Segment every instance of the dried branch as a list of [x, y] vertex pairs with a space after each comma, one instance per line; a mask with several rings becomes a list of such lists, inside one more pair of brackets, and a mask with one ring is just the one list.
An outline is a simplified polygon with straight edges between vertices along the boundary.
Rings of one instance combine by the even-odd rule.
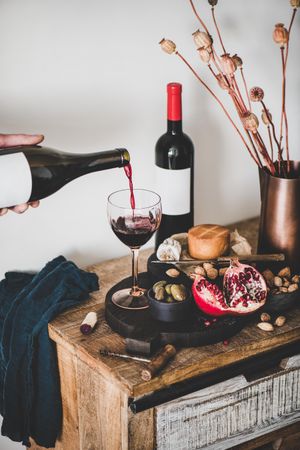
[[212, 90], [204, 81], [198, 74], [195, 70], [184, 57], [180, 52], [176, 51], [175, 53], [184, 63], [191, 71], [198, 80], [213, 97], [218, 103], [221, 107], [227, 117], [239, 135], [247, 149], [250, 155], [257, 165], [259, 166], [259, 162], [253, 154], [245, 139], [236, 125], [225, 107], [222, 102]]
[[211, 8], [211, 9], [213, 21], [219, 38], [220, 43], [222, 47], [224, 54], [227, 53], [225, 48], [223, 42], [220, 31], [219, 30], [215, 16], [214, 7]]

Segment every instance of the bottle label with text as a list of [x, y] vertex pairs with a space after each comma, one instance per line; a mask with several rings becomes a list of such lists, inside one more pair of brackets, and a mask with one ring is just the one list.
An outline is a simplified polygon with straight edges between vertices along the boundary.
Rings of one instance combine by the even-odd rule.
[[181, 215], [188, 214], [190, 210], [191, 169], [189, 168], [177, 170], [170, 170], [155, 166], [156, 172], [156, 191], [161, 196], [162, 206], [162, 213], [166, 215]]
[[18, 205], [27, 202], [30, 198], [32, 190], [32, 180], [31, 171], [27, 160], [25, 156], [22, 152], [19, 152], [0, 156], [0, 208], [5, 208], [5, 207]]

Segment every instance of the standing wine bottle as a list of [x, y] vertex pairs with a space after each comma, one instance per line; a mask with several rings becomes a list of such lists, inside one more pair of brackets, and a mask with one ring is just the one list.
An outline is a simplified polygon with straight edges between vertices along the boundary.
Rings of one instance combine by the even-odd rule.
[[186, 232], [189, 228], [193, 226], [193, 202], [194, 196], [193, 189], [194, 167], [194, 148], [191, 140], [182, 130], [182, 112], [181, 99], [182, 85], [178, 83], [169, 83], [167, 86], [167, 132], [161, 136], [157, 142], [155, 150], [156, 178], [156, 189], [162, 200], [162, 219], [160, 227], [156, 234], [156, 248], [165, 239], [175, 233]]
[[40, 200], [54, 193], [71, 181], [85, 174], [117, 167], [122, 167], [130, 162], [130, 155], [126, 149], [118, 149], [94, 153], [82, 154], [67, 153], [41, 146], [20, 146], [16, 147], [0, 149], [0, 208], [10, 207], [30, 201]]

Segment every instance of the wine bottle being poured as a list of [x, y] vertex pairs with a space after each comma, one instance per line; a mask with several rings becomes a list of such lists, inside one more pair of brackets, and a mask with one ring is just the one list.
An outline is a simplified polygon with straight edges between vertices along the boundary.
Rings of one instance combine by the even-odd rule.
[[71, 181], [83, 175], [94, 172], [119, 167], [123, 167], [129, 164], [130, 158], [129, 152], [125, 149], [118, 149], [94, 153], [82, 154], [68, 153], [41, 146], [21, 146], [9, 148], [0, 149], [0, 208], [10, 207], [30, 201], [40, 200], [54, 193]]

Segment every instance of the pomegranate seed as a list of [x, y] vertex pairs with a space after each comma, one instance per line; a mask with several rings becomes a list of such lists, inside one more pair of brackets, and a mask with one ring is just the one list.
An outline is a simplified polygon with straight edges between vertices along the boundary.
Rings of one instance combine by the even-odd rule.
[[204, 323], [205, 326], [207, 327], [211, 325], [211, 322], [209, 320], [205, 320]]
[[223, 343], [223, 345], [227, 346], [229, 344], [229, 340], [224, 340]]

